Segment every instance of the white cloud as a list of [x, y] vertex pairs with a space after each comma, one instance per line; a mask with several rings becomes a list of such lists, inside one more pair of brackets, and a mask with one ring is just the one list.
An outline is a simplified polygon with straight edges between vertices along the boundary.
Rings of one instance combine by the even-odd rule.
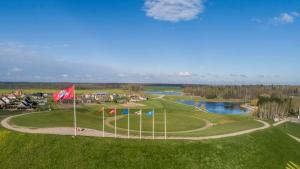
[[15, 67], [10, 70], [13, 72], [22, 72], [23, 70], [21, 68]]
[[248, 76], [244, 74], [231, 74], [228, 76], [232, 77], [237, 78], [247, 78]]
[[289, 13], [283, 13], [278, 16], [277, 16], [272, 19], [272, 23], [276, 25], [283, 24], [290, 24], [294, 22], [295, 20], [299, 15], [297, 12], [291, 12]]
[[173, 22], [186, 21], [191, 20], [197, 18], [198, 14], [202, 13], [204, 11], [203, 0], [145, 0], [144, 9], [146, 11], [146, 15], [155, 19], [165, 21]]
[[298, 15], [299, 17], [299, 13], [297, 12], [291, 12], [292, 15], [297, 17]]
[[262, 23], [262, 20], [258, 18], [252, 18], [251, 21], [257, 23]]
[[177, 76], [185, 77], [189, 77], [193, 75], [192, 73], [188, 72], [179, 72], [178, 71]]
[[87, 78], [92, 78], [93, 76], [89, 74], [85, 74], [84, 77]]
[[61, 46], [65, 47], [70, 47], [71, 45], [67, 43], [66, 43]]
[[66, 78], [70, 76], [67, 74], [61, 74], [61, 77]]

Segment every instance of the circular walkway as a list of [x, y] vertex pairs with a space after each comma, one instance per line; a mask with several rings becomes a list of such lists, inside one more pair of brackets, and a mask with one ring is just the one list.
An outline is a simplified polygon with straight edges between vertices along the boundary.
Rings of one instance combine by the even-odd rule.
[[[42, 128], [34, 128], [18, 126], [11, 124], [10, 123], [10, 119], [16, 117], [31, 114], [38, 113], [40, 112], [35, 112], [31, 113], [28, 113], [11, 116], [10, 116], [6, 118], [1, 121], [1, 125], [6, 128], [12, 130], [25, 133], [42, 134], [66, 135], [74, 135], [74, 128], [70, 127], [64, 127]], [[171, 136], [166, 138], [166, 139], [171, 140], [201, 140], [216, 139], [229, 137], [238, 136], [244, 134], [246, 134], [265, 129], [270, 127], [270, 124], [266, 122], [259, 120], [255, 120], [263, 124], [263, 126], [262, 127], [245, 130], [226, 134], [223, 134], [211, 136], [187, 137], [179, 137]], [[105, 136], [104, 137], [114, 138], [112, 137], [121, 138], [128, 138], [128, 136], [127, 135], [123, 135], [117, 134], [116, 137], [114, 133], [105, 132], [103, 133], [102, 131], [93, 129], [87, 129], [86, 127], [84, 131], [79, 131], [78, 130], [77, 135], [84, 136], [101, 137]], [[142, 139], [153, 139], [153, 137], [151, 136], [142, 136]], [[138, 136], [130, 136], [130, 139], [140, 139], [140, 137]], [[165, 137], [163, 136], [156, 136], [155, 139], [165, 139]]]

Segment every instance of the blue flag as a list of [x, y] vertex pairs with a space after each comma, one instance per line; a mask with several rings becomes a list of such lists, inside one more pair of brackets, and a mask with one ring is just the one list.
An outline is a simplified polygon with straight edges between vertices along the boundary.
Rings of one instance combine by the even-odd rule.
[[124, 109], [122, 112], [123, 115], [124, 113], [124, 115], [129, 113], [128, 109]]
[[153, 116], [153, 112], [151, 110], [149, 113], [148, 111], [146, 115], [150, 117]]

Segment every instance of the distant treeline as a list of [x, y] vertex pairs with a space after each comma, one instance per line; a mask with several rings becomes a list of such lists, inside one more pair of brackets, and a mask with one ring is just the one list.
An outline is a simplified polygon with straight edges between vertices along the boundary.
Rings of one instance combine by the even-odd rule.
[[[135, 91], [136, 90], [141, 90], [146, 86], [150, 87], [153, 86], [159, 86], [182, 87], [182, 85], [174, 84], [150, 84], [120, 83], [75, 83], [76, 84], [76, 88], [79, 89], [110, 89], [119, 88], [131, 90]], [[74, 83], [62, 82], [0, 82], [0, 89], [59, 89], [67, 87], [73, 84], [75, 84]]]
[[[0, 85], [0, 89], [58, 89], [65, 88], [73, 84], [75, 83], [73, 83], [49, 83], [29, 82], [1, 82]], [[114, 88], [121, 88], [122, 86], [122, 84], [109, 83], [104, 84], [94, 83], [76, 83], [75, 84], [77, 89], [95, 89]]]
[[185, 86], [183, 90], [184, 93], [192, 95], [205, 97], [209, 99], [218, 98], [218, 97], [226, 99], [257, 99], [259, 96], [264, 95], [268, 95], [272, 97], [282, 98], [288, 96], [300, 96], [300, 86], [295, 86], [273, 85], [253, 85], [231, 86], [220, 86], [198, 85], [188, 85], [190, 86]]

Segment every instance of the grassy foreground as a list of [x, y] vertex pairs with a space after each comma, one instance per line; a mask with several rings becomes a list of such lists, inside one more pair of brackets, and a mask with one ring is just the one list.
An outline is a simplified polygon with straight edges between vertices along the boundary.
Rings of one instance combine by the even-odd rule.
[[[213, 168], [228, 169], [277, 169], [285, 168], [290, 164], [300, 164], [300, 144], [291, 138], [279, 127], [273, 127], [266, 130], [239, 136], [215, 140], [199, 141], [191, 141], [135, 140], [124, 140], [118, 139], [82, 137], [73, 138], [69, 136], [41, 135], [20, 133], [3, 129], [0, 125], [0, 168], [13, 169], [51, 169], [55, 168], [72, 169], [91, 169], [102, 168], [100, 169], [147, 168], [163, 169], [167, 168], [174, 169], [196, 168], [209, 169]], [[1, 112], [0, 120], [5, 117], [12, 114], [10, 112]]]
[[289, 162], [300, 164], [300, 144], [292, 139], [280, 130], [273, 128], [262, 131], [241, 136], [223, 139], [197, 142], [195, 141], [175, 141], [127, 140], [80, 137], [74, 138], [67, 136], [39, 135], [23, 134], [0, 128], [0, 168], [4, 168], [15, 169], [19, 168], [26, 169], [62, 168], [67, 169], [92, 169], [99, 168], [103, 169], [136, 168], [154, 168], [158, 169], [173, 168], [184, 169], [197, 168], [244, 169], [242, 168], [256, 169], [268, 169], [285, 168]]
[[278, 126], [278, 128], [284, 132], [285, 132], [294, 136], [300, 138], [300, 124], [289, 122], [285, 123], [284, 123]]

